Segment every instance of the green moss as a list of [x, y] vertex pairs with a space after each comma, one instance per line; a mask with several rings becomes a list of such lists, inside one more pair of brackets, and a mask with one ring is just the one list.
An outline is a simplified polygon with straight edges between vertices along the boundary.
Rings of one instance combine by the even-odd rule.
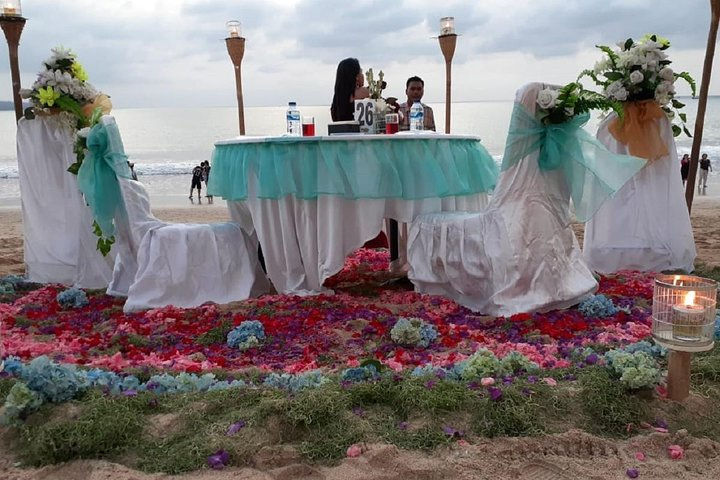
[[581, 390], [579, 396], [587, 422], [585, 426], [590, 432], [602, 435], [619, 436], [627, 436], [627, 426], [632, 423], [636, 425], [647, 419], [648, 407], [638, 396], [630, 394], [623, 384], [611, 378], [607, 369], [600, 367], [593, 367], [586, 370], [580, 378]]

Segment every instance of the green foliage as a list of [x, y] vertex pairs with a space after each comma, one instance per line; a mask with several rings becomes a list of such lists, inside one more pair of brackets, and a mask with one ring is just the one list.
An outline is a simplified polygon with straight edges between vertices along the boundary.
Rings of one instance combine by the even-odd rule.
[[384, 439], [401, 448], [428, 451], [430, 451], [442, 445], [446, 445], [453, 439], [443, 432], [441, 427], [437, 425], [425, 425], [417, 429], [409, 428], [404, 430], [398, 428], [395, 424], [387, 428], [385, 432]]
[[96, 248], [103, 256], [107, 256], [115, 242], [115, 236], [106, 237], [97, 221], [93, 221], [93, 233], [99, 237], [97, 243]]
[[503, 394], [501, 399], [494, 401], [487, 397], [480, 400], [475, 412], [472, 423], [473, 432], [485, 437], [537, 435], [545, 431], [540, 412], [540, 405], [536, 396], [524, 396], [517, 387], [512, 386], [503, 388]]
[[203, 345], [207, 346], [215, 344], [224, 344], [226, 341], [228, 333], [232, 330], [233, 326], [231, 319], [223, 319], [219, 325], [198, 336], [195, 341], [199, 345]]
[[[417, 413], [432, 413], [457, 411], [469, 404], [476, 395], [462, 383], [440, 380], [436, 382], [425, 378], [407, 379], [398, 385], [395, 403], [392, 405], [400, 416], [405, 417]], [[431, 386], [428, 382], [432, 382]]]
[[332, 421], [317, 426], [310, 431], [307, 436], [307, 440], [303, 441], [300, 445], [299, 451], [304, 457], [313, 462], [318, 462], [331, 463], [345, 457], [347, 448], [353, 444], [361, 441], [365, 435], [360, 425], [359, 420], [349, 415], [345, 415], [341, 417], [333, 418]]
[[349, 407], [349, 398], [347, 394], [334, 385], [329, 385], [318, 388], [307, 389], [298, 393], [290, 402], [285, 413], [287, 420], [293, 425], [310, 427], [325, 424], [339, 418]]
[[587, 428], [594, 433], [615, 436], [622, 436], [627, 435], [627, 426], [632, 423], [636, 425], [645, 420], [647, 413], [647, 407], [637, 396], [628, 394], [627, 388], [621, 383], [611, 378], [610, 372], [603, 367], [592, 367], [587, 369], [580, 378], [581, 391], [579, 397], [584, 413], [587, 418]]
[[72, 419], [63, 418], [45, 422], [30, 422], [20, 430], [21, 451], [24, 461], [32, 465], [41, 465], [57, 463], [79, 458], [103, 458], [110, 455], [123, 453], [139, 440], [143, 424], [142, 416], [134, 406], [132, 401], [119, 397], [105, 397], [96, 395], [89, 397], [88, 402], [83, 404], [78, 418]]

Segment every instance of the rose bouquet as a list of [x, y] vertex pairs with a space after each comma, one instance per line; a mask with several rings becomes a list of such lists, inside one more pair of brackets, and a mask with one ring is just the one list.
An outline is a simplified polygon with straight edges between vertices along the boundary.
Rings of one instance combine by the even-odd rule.
[[589, 77], [599, 86], [603, 88], [602, 94], [609, 99], [624, 102], [655, 100], [671, 121], [677, 116], [681, 125], [672, 124], [673, 135], [677, 136], [684, 131], [687, 135], [691, 136], [686, 126], [686, 115], [678, 110], [686, 106], [675, 98], [675, 81], [680, 77], [689, 84], [694, 96], [697, 86], [688, 72], [675, 73], [670, 67], [671, 62], [666, 52], [671, 42], [656, 35], [647, 35], [637, 42], [630, 38], [618, 44], [618, 51], [603, 45], [598, 46], [607, 56], [596, 63], [593, 69], [584, 70], [578, 78]]
[[564, 123], [576, 116], [594, 109], [608, 110], [612, 109], [622, 116], [622, 104], [617, 101], [595, 92], [584, 90], [578, 82], [572, 82], [558, 89], [551, 87], [546, 88], [538, 92], [537, 103], [540, 108], [537, 112], [538, 119], [544, 124], [557, 124]]

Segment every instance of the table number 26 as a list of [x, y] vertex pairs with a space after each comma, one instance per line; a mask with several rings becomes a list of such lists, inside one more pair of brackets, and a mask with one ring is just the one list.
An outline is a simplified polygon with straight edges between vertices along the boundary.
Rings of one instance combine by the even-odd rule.
[[374, 133], [374, 123], [375, 101], [368, 98], [369, 99], [355, 100], [354, 103], [354, 119], [359, 123], [361, 132], [366, 133]]

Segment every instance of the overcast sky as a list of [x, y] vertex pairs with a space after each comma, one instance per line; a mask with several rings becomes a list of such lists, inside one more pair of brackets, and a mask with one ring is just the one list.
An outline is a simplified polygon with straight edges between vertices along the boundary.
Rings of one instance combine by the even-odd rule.
[[[437, 40], [440, 17], [455, 16], [458, 39], [453, 64], [453, 101], [509, 100], [520, 85], [531, 80], [562, 84], [573, 80], [582, 69], [591, 68], [602, 53], [593, 47], [655, 32], [671, 40], [672, 67], [677, 71], [689, 71], [700, 84], [711, 9], [707, 0], [223, 0], [22, 0], [23, 14], [28, 20], [21, 38], [19, 54], [23, 87], [29, 88], [42, 61], [49, 56], [51, 48], [58, 45], [72, 48], [87, 71], [94, 86], [110, 95], [116, 108], [171, 106], [235, 106], [234, 72], [225, 46], [226, 20], [240, 20], [247, 47], [242, 65], [245, 106], [283, 105], [294, 99], [301, 105], [330, 105], [336, 67], [341, 58], [358, 57], [363, 69], [384, 70], [388, 84], [386, 95], [404, 98], [405, 80], [412, 75], [422, 76], [426, 83], [425, 102], [444, 102], [445, 65]], [[6, 44], [2, 44], [0, 58], [0, 99], [10, 100], [11, 88]], [[716, 65], [710, 94], [720, 94], [720, 71]], [[690, 93], [678, 82], [680, 94]]]

